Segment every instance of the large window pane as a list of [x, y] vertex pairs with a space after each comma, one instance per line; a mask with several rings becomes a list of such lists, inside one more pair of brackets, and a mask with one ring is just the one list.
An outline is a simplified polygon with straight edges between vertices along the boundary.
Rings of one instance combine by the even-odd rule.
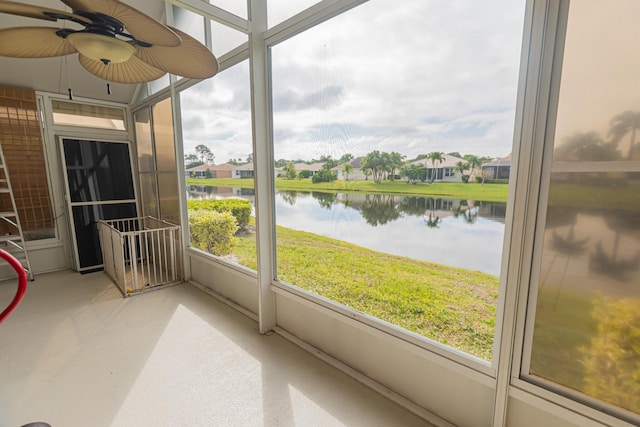
[[202, 16], [190, 11], [188, 11], [177, 6], [173, 6], [175, 23], [178, 29], [182, 30], [206, 45], [205, 32], [205, 26], [210, 26], [212, 45], [211, 50], [218, 58], [224, 54], [246, 42], [248, 42], [248, 35], [212, 20], [206, 19]]
[[[452, 2], [414, 0], [403, 2], [402, 7], [390, 1], [368, 2], [272, 48], [276, 188], [277, 279], [336, 301], [406, 329], [487, 360], [492, 354], [512, 139], [524, 1]], [[500, 158], [494, 169], [482, 169], [482, 164]]]
[[206, 45], [205, 34], [205, 18], [202, 16], [195, 13], [174, 5], [173, 10], [174, 26], [193, 37], [201, 43]]
[[139, 184], [143, 214], [152, 216], [178, 224], [180, 222], [179, 209], [177, 168], [174, 141], [174, 133], [171, 100], [166, 99], [151, 106], [137, 111], [134, 116], [137, 140], [138, 167], [139, 173]]
[[159, 207], [160, 219], [166, 220], [176, 224], [180, 223], [179, 211], [178, 190], [177, 186], [178, 182], [175, 150], [173, 121], [171, 103], [171, 99], [166, 99], [152, 106], [154, 151], [157, 176], [157, 186], [159, 202]]
[[[186, 182], [191, 232], [191, 246], [221, 257], [230, 262], [256, 269], [255, 229], [253, 215], [254, 192], [252, 136], [251, 131], [251, 111], [248, 60], [222, 72], [213, 78], [199, 83], [180, 93], [183, 141], [185, 157]], [[201, 221], [220, 221], [213, 229], [221, 232], [216, 237], [211, 234], [201, 236], [195, 222], [197, 217]], [[230, 211], [232, 218], [220, 219], [219, 212]], [[212, 203], [215, 200], [227, 200], [220, 204]], [[225, 224], [234, 224], [229, 230]]]
[[156, 160], [156, 170], [159, 172], [171, 172], [176, 173], [177, 169], [174, 142], [174, 133], [171, 103], [171, 99], [166, 99], [152, 106], [153, 126], [153, 136]]
[[215, 21], [208, 21], [211, 28], [212, 38], [212, 51], [217, 58], [248, 41], [248, 35], [221, 24]]
[[134, 113], [134, 119], [135, 125], [139, 180], [138, 184], [140, 189], [140, 201], [142, 209], [142, 216], [151, 216], [159, 218], [159, 209], [156, 174], [155, 157], [153, 149], [153, 145], [150, 108], [147, 107]]
[[531, 317], [528, 336], [529, 356], [525, 361], [523, 372], [527, 377], [580, 399], [588, 396], [640, 414], [640, 198], [640, 151], [638, 141], [640, 88], [637, 84], [640, 62], [633, 59], [640, 35], [630, 29], [640, 16], [640, 3], [629, 0], [617, 0], [610, 2], [584, 1], [570, 3], [558, 104], [557, 121], [545, 224], [539, 235], [541, 262], [533, 287], [537, 289], [534, 313]]

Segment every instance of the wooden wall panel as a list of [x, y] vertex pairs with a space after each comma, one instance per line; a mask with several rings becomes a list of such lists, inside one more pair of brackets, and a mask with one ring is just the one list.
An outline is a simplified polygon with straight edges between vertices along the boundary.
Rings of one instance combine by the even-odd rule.
[[[4, 152], [17, 206], [19, 218], [27, 239], [35, 239], [45, 237], [53, 237], [54, 219], [49, 190], [42, 140], [41, 130], [38, 114], [35, 91], [28, 89], [0, 86], [0, 144]], [[0, 233], [4, 234], [9, 231], [3, 223], [0, 227]], [[10, 206], [0, 206], [1, 210], [6, 210]]]

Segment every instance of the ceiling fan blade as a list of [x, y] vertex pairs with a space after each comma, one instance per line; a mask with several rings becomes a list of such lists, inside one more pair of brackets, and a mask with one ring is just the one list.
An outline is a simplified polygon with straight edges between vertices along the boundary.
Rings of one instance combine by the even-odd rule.
[[128, 61], [117, 63], [110, 63], [106, 65], [100, 61], [93, 60], [79, 53], [79, 62], [89, 72], [109, 82], [133, 84], [147, 82], [155, 80], [167, 73], [150, 65], [132, 55]]
[[0, 56], [20, 58], [43, 58], [60, 56], [75, 53], [76, 49], [65, 39], [61, 38], [56, 35], [57, 28], [43, 27], [15, 27], [17, 28], [0, 29]]
[[187, 34], [177, 29], [169, 27], [181, 37], [183, 43], [177, 47], [154, 46], [147, 48], [138, 46], [135, 55], [143, 61], [155, 67], [180, 76], [197, 79], [203, 79], [211, 77], [218, 72], [218, 63], [213, 53], [198, 41]]
[[116, 0], [61, 0], [67, 5], [71, 7], [74, 11], [95, 12], [105, 14], [117, 19], [123, 23], [127, 31], [138, 40], [155, 45], [174, 47], [178, 46], [182, 43], [176, 33], [160, 22], [138, 10]]
[[86, 23], [91, 23], [90, 20], [79, 15], [54, 9], [9, 1], [2, 1], [0, 4], [0, 13], [4, 13], [27, 17], [51, 21], [55, 21], [59, 18], [55, 16], [64, 16]]

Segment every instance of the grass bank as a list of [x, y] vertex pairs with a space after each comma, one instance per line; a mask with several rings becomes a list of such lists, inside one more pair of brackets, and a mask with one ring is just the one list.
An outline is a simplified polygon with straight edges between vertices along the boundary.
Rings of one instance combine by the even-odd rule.
[[[444, 198], [493, 202], [507, 202], [508, 184], [448, 183], [425, 183], [409, 184], [403, 181], [384, 181], [377, 185], [371, 180], [345, 181], [335, 181], [331, 183], [312, 183], [310, 179], [301, 179], [289, 180], [277, 177], [275, 185], [278, 190], [301, 191], [318, 191], [350, 193], [384, 194], [422, 196], [432, 196]], [[185, 180], [187, 185], [210, 186], [220, 186], [240, 188], [254, 188], [254, 183], [252, 179], [235, 179], [229, 178], [205, 179], [189, 178]]]
[[[377, 252], [351, 244], [306, 232], [299, 231], [277, 226], [278, 278], [368, 314], [484, 359], [490, 360], [492, 354], [499, 280], [497, 276]], [[241, 235], [234, 254], [242, 265], [256, 269], [255, 234]]]

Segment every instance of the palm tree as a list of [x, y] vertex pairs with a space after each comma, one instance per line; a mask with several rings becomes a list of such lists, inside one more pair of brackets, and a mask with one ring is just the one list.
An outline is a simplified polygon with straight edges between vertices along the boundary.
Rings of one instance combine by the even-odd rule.
[[483, 156], [479, 158], [479, 166], [481, 177], [481, 181], [482, 185], [484, 184], [485, 180], [485, 171], [483, 170], [483, 166], [493, 160], [491, 157]]
[[432, 152], [427, 155], [427, 159], [430, 159], [433, 167], [430, 179], [430, 182], [433, 183], [436, 177], [437, 164], [438, 164], [442, 163], [445, 159], [444, 154], [446, 153], [442, 152]]
[[365, 180], [368, 180], [369, 176], [373, 175], [372, 174], [372, 170], [369, 168], [365, 166], [364, 165], [361, 169], [362, 172], [365, 176]]
[[628, 133], [630, 133], [630, 140], [629, 149], [627, 157], [627, 161], [632, 159], [636, 141], [636, 132], [640, 127], [640, 112], [626, 111], [614, 117], [610, 122], [611, 126], [609, 133], [612, 143], [619, 144], [622, 138]]
[[348, 181], [349, 172], [350, 174], [353, 170], [353, 166], [351, 164], [347, 163], [345, 163], [342, 168], [343, 172], [345, 175], [345, 180]]
[[389, 178], [391, 181], [395, 181], [396, 169], [400, 168], [402, 165], [406, 156], [403, 155], [397, 152], [391, 152], [388, 157]]
[[468, 154], [463, 156], [463, 158], [467, 163], [469, 167], [469, 177], [473, 176], [475, 169], [480, 167], [481, 165], [481, 160], [478, 156], [470, 154]]
[[469, 163], [461, 160], [461, 161], [456, 162], [454, 169], [456, 172], [460, 172], [460, 173], [462, 177], [462, 182], [467, 183], [469, 179], [469, 175], [465, 175], [465, 172], [469, 170], [471, 168], [470, 167]]
[[363, 161], [363, 168], [366, 168], [370, 170], [374, 181], [376, 184], [380, 184], [383, 178], [385, 172], [389, 171], [388, 163], [389, 157], [388, 153], [381, 152], [377, 150], [374, 150], [366, 155]]

